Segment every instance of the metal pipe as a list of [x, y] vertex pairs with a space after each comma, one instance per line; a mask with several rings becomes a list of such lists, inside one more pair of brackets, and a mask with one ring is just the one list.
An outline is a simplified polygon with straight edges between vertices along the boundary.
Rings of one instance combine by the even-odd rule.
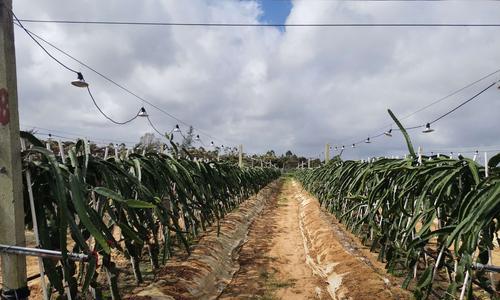
[[472, 268], [476, 270], [482, 271], [482, 270], [486, 271], [495, 272], [500, 272], [500, 266], [490, 265], [485, 265], [480, 263], [476, 263], [472, 265]]
[[[0, 253], [4, 253], [21, 255], [28, 256], [35, 256], [45, 258], [60, 260], [62, 259], [62, 253], [61, 251], [33, 248], [16, 246], [12, 246], [0, 244]], [[69, 260], [76, 261], [80, 261], [84, 262], [89, 260], [89, 255], [85, 254], [71, 253], [67, 254]]]

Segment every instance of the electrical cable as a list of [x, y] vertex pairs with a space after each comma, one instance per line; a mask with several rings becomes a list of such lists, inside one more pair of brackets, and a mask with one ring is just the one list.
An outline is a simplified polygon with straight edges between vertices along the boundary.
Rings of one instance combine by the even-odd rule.
[[226, 23], [182, 22], [143, 22], [121, 21], [88, 21], [66, 20], [50, 20], [28, 19], [21, 19], [20, 21], [27, 23], [44, 23], [67, 24], [103, 25], [118, 25], [141, 26], [167, 26], [190, 27], [500, 27], [500, 23], [486, 23], [482, 24], [464, 23], [315, 23], [292, 24], [282, 23]]
[[87, 85], [86, 89], [87, 88], [88, 93], [92, 100], [95, 106], [102, 115], [107, 119], [113, 123], [119, 125], [124, 125], [129, 123], [136, 119], [139, 115], [139, 113], [138, 113], [132, 118], [123, 122], [116, 121], [104, 113], [100, 107], [99, 107], [94, 98], [94, 97], [91, 92], [89, 87]]
[[[472, 101], [492, 87], [499, 83], [500, 81], [495, 81], [482, 90], [466, 100], [461, 103], [457, 106], [430, 122], [429, 122], [425, 125], [418, 125], [409, 127], [405, 127], [405, 130], [411, 130], [426, 127], [426, 125], [430, 125], [446, 117], [460, 108], [466, 104]], [[366, 139], [372, 140], [381, 136], [385, 134], [385, 132], [380, 134], [372, 136], [370, 136]], [[475, 82], [476, 83], [480, 81], [485, 78], [497, 73], [500, 72], [500, 70], [498, 70]], [[364, 139], [353, 143], [354, 145], [359, 144], [366, 140]], [[390, 130], [397, 131], [401, 131], [399, 130], [401, 129], [397, 128], [396, 129], [392, 129]]]
[[[149, 105], [164, 114], [173, 119], [186, 126], [192, 126], [186, 122], [169, 113], [165, 110], [153, 103], [140, 96], [123, 85], [110, 78], [109, 76], [105, 75], [97, 70], [63, 50], [52, 43], [43, 38], [39, 35], [23, 27], [24, 30], [28, 32], [33, 36], [37, 38], [64, 55], [88, 69], [119, 88], [136, 98], [141, 102]], [[194, 129], [206, 136], [211, 138], [215, 140], [224, 141], [211, 135], [208, 133], [200, 129], [193, 126]], [[15, 23], [13, 23], [20, 27], [23, 25]]]
[[35, 38], [31, 33], [30, 31], [26, 29], [17, 17], [13, 11], [4, 4], [4, 5], [9, 11], [15, 19], [17, 22], [18, 26], [24, 30], [27, 34], [44, 52], [55, 61], [63, 67], [70, 71], [75, 73], [78, 74], [79, 72], [69, 67], [55, 57], [45, 48]]
[[[408, 118], [424, 110], [445, 100], [457, 94], [478, 83], [496, 74], [500, 73], [500, 68], [494, 71], [458, 89], [443, 97], [438, 99], [427, 105], [409, 114], [398, 119], [403, 120]], [[425, 127], [425, 125], [417, 125], [415, 126], [405, 127], [406, 131]], [[389, 127], [394, 125], [394, 122], [392, 122], [376, 130], [381, 130]], [[344, 139], [338, 143], [345, 143], [349, 139]], [[398, 128], [391, 129], [394, 131], [400, 131], [400, 129]], [[359, 141], [353, 144], [357, 144], [365, 140]]]
[[148, 115], [147, 118], [147, 119], [150, 125], [153, 129], [156, 132], [161, 136], [166, 138], [166, 133], [163, 133], [158, 130], [153, 124]]
[[488, 86], [470, 98], [460, 104], [451, 110], [442, 115], [430, 122], [427, 123], [432, 124], [436, 122], [449, 115], [460, 108], [461, 107], [477, 98], [477, 97], [485, 92], [489, 89], [494, 86], [498, 83], [498, 81], [492, 83]]
[[[77, 138], [81, 139], [86, 138], [84, 139], [90, 138], [91, 140], [105, 142], [105, 143], [110, 142], [122, 143], [127, 144], [136, 144], [137, 142], [119, 140], [111, 139], [106, 139], [98, 138], [83, 134], [70, 132], [66, 131], [63, 131], [55, 129], [45, 128], [28, 124], [22, 124], [20, 125], [28, 129], [25, 130], [31, 130], [39, 129], [49, 132], [45, 135], [51, 134], [53, 132], [65, 134], [66, 136], [52, 134], [52, 136], [57, 137], [63, 138], [71, 140]], [[40, 134], [42, 133], [36, 132], [33, 133], [36, 134]]]

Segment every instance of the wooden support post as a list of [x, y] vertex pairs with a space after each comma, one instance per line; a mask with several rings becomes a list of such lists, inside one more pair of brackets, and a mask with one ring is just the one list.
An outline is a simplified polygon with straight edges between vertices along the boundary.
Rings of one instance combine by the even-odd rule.
[[[24, 223], [23, 190], [19, 126], [15, 55], [13, 25], [11, 12], [12, 0], [0, 0], [0, 81], [0, 213], [0, 243], [10, 245], [25, 246]], [[1, 254], [2, 282], [2, 294], [12, 293], [23, 294], [19, 299], [28, 299], [25, 256]]]

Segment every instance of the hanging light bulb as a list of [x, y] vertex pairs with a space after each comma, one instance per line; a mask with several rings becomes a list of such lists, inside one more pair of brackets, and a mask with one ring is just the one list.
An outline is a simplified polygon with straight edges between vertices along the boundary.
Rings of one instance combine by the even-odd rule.
[[173, 132], [180, 132], [180, 129], [178, 124], [177, 124], [174, 129]]
[[365, 141], [365, 143], [371, 143], [369, 136]]
[[434, 131], [435, 130], [430, 127], [430, 123], [427, 123], [426, 125], [426, 129], [421, 132], [426, 133], [430, 133]]
[[335, 151], [338, 151], [338, 147], [336, 145], [334, 148]]
[[198, 135], [197, 134], [194, 140], [197, 142], [200, 141], [200, 136]]
[[389, 136], [387, 137], [392, 137], [392, 129], [387, 130], [389, 131], [384, 132], [384, 135]]
[[343, 151], [345, 148], [345, 146], [343, 144], [341, 148]]
[[144, 107], [141, 107], [141, 108], [138, 114], [139, 117], [147, 117], [149, 116]]
[[352, 144], [352, 148], [356, 148], [356, 145], [354, 144]]
[[71, 82], [72, 85], [77, 87], [84, 88], [88, 87], [89, 85], [84, 79], [82, 73], [78, 72], [77, 73], [77, 79]]
[[211, 141], [210, 146], [213, 147], [214, 147], [214, 143], [215, 142]]

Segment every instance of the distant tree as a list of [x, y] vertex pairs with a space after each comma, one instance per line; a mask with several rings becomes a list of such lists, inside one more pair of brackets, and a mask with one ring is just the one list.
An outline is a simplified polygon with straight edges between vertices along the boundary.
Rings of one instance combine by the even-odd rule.
[[285, 154], [286, 157], [289, 157], [293, 155], [293, 154], [289, 149]]
[[156, 138], [154, 134], [155, 133], [145, 133], [144, 135], [140, 137], [140, 139], [138, 145], [137, 143], [135, 148], [145, 149], [147, 151], [152, 151], [157, 149], [160, 145], [160, 139]]
[[181, 145], [184, 148], [191, 148], [193, 143], [194, 138], [194, 130], [193, 126], [190, 126], [185, 136]]
[[266, 152], [266, 156], [274, 158], [275, 157], [276, 157], [275, 151], [274, 150], [270, 150]]

